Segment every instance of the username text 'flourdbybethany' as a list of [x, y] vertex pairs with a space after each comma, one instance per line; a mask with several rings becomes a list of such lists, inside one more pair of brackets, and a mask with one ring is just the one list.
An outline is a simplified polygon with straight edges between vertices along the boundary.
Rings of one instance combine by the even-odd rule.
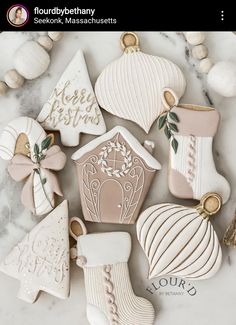
[[96, 14], [95, 13], [96, 9], [88, 8], [81, 8], [77, 7], [71, 8], [64, 7], [64, 8], [55, 7], [51, 8], [44, 8], [34, 7], [34, 14], [37, 15], [55, 15], [59, 16], [70, 15], [88, 15], [92, 17]]

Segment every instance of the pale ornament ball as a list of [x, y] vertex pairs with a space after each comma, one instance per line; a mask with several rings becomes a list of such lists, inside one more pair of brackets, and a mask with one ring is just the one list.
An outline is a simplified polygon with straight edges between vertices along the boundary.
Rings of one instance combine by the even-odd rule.
[[54, 41], [56, 42], [62, 39], [63, 35], [63, 32], [48, 32], [48, 36]]
[[225, 97], [232, 97], [236, 96], [236, 63], [228, 61], [221, 61], [217, 63], [216, 63], [210, 71], [207, 80], [210, 87], [217, 93]]
[[203, 32], [186, 32], [185, 35], [187, 42], [192, 45], [198, 45], [204, 42], [205, 38], [205, 33]]
[[208, 49], [207, 48], [204, 44], [199, 44], [201, 45], [194, 46], [192, 49], [192, 55], [194, 59], [202, 60], [202, 59], [207, 57], [208, 53]]
[[9, 86], [7, 87], [12, 88], [14, 89], [18, 88], [22, 86], [24, 82], [24, 78], [14, 69], [12, 69], [6, 72], [4, 77], [5, 83]]
[[213, 64], [212, 60], [209, 58], [205, 58], [201, 60], [198, 67], [198, 71], [201, 73], [203, 73], [207, 74], [210, 70], [212, 68]]
[[5, 82], [1, 81], [0, 82], [0, 96], [4, 96], [6, 93], [8, 89], [8, 87]]
[[34, 41], [27, 41], [16, 51], [14, 59], [14, 64], [15, 68], [19, 73], [21, 75], [26, 79], [27, 79], [31, 80], [36, 78], [43, 74], [47, 69], [50, 63], [50, 59], [49, 55], [44, 49], [44, 48]]
[[42, 35], [44, 36], [40, 36], [37, 41], [46, 51], [50, 51], [51, 50], [53, 46], [53, 42], [51, 38], [48, 36]]

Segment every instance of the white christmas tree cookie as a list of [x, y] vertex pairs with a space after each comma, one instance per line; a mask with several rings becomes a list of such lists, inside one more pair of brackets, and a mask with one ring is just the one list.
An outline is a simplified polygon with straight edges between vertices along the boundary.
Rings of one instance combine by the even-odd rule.
[[59, 80], [48, 101], [44, 105], [37, 119], [46, 130], [56, 130], [60, 131], [62, 144], [66, 146], [77, 146], [79, 143], [80, 133], [86, 133], [96, 135], [102, 135], [106, 130], [105, 124], [93, 90], [82, 51], [80, 49], [71, 61]]
[[68, 213], [68, 204], [66, 200], [57, 207], [44, 219], [37, 225], [33, 229], [19, 244], [17, 244], [0, 265], [0, 271], [20, 281], [20, 289], [17, 297], [29, 303], [35, 302], [40, 291], [44, 291], [59, 298], [67, 298], [69, 294], [69, 258]]

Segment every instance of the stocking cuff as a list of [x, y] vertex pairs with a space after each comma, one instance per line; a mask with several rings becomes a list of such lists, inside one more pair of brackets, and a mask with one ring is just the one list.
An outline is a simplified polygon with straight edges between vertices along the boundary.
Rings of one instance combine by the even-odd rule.
[[178, 129], [179, 130], [178, 134], [181, 135], [187, 136], [191, 135], [205, 137], [213, 137], [216, 133], [218, 126], [220, 117], [218, 112], [214, 109], [209, 107], [205, 107], [194, 105], [184, 105], [181, 107], [177, 106], [172, 109], [172, 112], [176, 113], [179, 119], [179, 123], [177, 123]]
[[129, 234], [125, 232], [110, 232], [108, 233], [103, 233], [83, 235], [78, 237], [77, 246], [77, 262], [78, 266], [91, 267], [99, 266], [104, 265], [108, 265], [125, 262], [128, 262], [131, 250], [131, 239]]

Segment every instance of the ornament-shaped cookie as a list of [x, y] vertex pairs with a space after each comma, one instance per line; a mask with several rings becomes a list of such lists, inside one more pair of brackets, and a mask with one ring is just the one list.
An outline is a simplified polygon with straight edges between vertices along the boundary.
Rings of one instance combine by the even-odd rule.
[[63, 196], [57, 177], [54, 172], [64, 168], [66, 161], [66, 157], [58, 145], [52, 145], [53, 139], [53, 135], [48, 135], [37, 121], [28, 117], [19, 117], [12, 121], [4, 128], [0, 138], [0, 157], [6, 160], [10, 160], [8, 167], [8, 171], [11, 177], [16, 181], [25, 181], [21, 195], [21, 200], [23, 205], [32, 211], [33, 214], [42, 215], [51, 211], [55, 205], [54, 193], [60, 196]]
[[109, 64], [102, 72], [98, 78], [95, 87], [95, 92], [100, 106], [109, 112], [119, 117], [130, 120], [136, 123], [148, 133], [153, 123], [164, 109], [161, 99], [162, 89], [165, 87], [172, 87], [180, 98], [185, 91], [186, 83], [184, 76], [179, 67], [169, 60], [144, 53], [140, 51], [138, 38], [136, 34], [130, 33], [123, 33], [121, 37], [121, 43], [124, 53], [119, 59]]
[[86, 220], [94, 222], [134, 224], [156, 171], [161, 169], [161, 165], [150, 153], [154, 145], [150, 140], [145, 143], [146, 148], [141, 145], [137, 140], [129, 131], [119, 125], [105, 134], [93, 140], [74, 153], [72, 157], [76, 164], [80, 194], [83, 212]]
[[65, 200], [27, 234], [23, 240], [15, 246], [0, 265], [0, 271], [20, 281], [20, 289], [18, 293], [18, 298], [30, 303], [35, 302], [40, 291], [44, 291], [61, 299], [67, 298], [69, 294], [69, 240], [68, 217], [68, 202]]
[[106, 131], [106, 127], [92, 87], [83, 53], [80, 49], [78, 51], [62, 75], [48, 100], [44, 105], [37, 119], [46, 130], [56, 130], [60, 132], [62, 144], [66, 146], [77, 146], [79, 143], [80, 133], [84, 133], [96, 135], [101, 135]]
[[170, 275], [197, 280], [206, 279], [212, 277], [220, 268], [222, 257], [221, 247], [217, 236], [208, 218], [220, 210], [221, 204], [221, 197], [215, 193], [209, 193], [202, 197], [200, 204], [195, 207], [187, 207], [170, 203], [160, 204], [151, 207], [144, 211], [140, 216], [137, 223], [137, 233], [138, 239], [148, 259], [150, 268], [149, 271], [149, 279], [166, 275]]

